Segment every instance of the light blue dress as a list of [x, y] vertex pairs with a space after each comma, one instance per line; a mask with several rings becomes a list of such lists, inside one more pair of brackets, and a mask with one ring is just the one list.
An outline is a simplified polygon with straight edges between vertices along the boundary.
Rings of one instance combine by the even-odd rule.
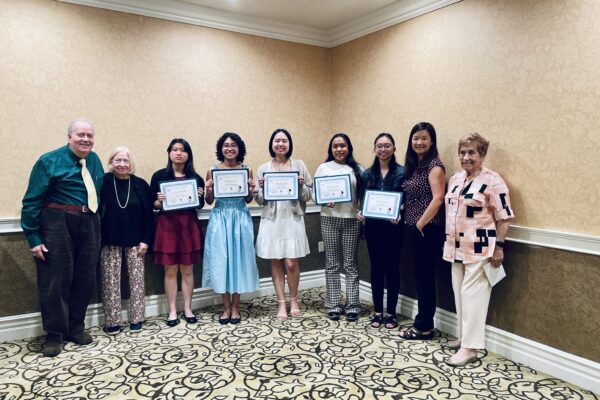
[[211, 211], [205, 239], [203, 269], [202, 287], [212, 288], [215, 293], [244, 293], [259, 290], [259, 279], [254, 246], [253, 222], [244, 198], [223, 198], [216, 200], [215, 206]]

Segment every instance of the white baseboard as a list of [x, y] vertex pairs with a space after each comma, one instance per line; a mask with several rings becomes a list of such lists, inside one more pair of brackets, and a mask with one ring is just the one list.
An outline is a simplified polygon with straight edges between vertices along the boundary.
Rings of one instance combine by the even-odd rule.
[[[0, 342], [44, 335], [40, 312], [0, 318]], [[207, 306], [221, 304], [221, 297], [210, 289], [199, 288], [194, 290], [191, 307], [195, 309]], [[146, 296], [146, 310], [144, 314], [148, 317], [166, 314], [168, 310], [166, 299], [164, 295]], [[323, 270], [301, 272], [300, 284], [299, 289], [305, 289], [324, 286], [325, 282]], [[88, 305], [85, 323], [87, 328], [104, 324], [104, 311], [101, 303]], [[271, 278], [267, 277], [260, 279], [258, 291], [242, 294], [242, 300], [254, 297], [270, 295], [275, 293]], [[128, 319], [128, 301], [123, 301], [122, 317], [126, 322]], [[178, 304], [183, 303], [179, 292], [178, 299]]]
[[[507, 332], [492, 326], [486, 325], [486, 349], [513, 361], [519, 362], [539, 371], [561, 379], [596, 393], [600, 393], [600, 363], [595, 362]], [[435, 326], [441, 331], [456, 336], [457, 332], [457, 314], [438, 308], [436, 309]], [[400, 295], [397, 310], [401, 315], [414, 319], [418, 311], [416, 299]], [[360, 281], [360, 299], [371, 303], [372, 297], [370, 282]]]

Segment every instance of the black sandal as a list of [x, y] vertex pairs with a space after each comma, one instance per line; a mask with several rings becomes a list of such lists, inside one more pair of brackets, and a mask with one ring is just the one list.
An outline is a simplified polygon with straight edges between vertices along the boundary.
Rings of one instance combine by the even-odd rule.
[[394, 329], [398, 327], [398, 324], [397, 319], [395, 315], [388, 315], [385, 320], [385, 327], [388, 329]]
[[431, 329], [428, 334], [418, 330], [413, 326], [411, 327], [399, 332], [398, 335], [401, 338], [405, 340], [429, 340], [433, 338], [435, 330]]
[[380, 328], [383, 322], [382, 318], [383, 316], [382, 314], [378, 314], [376, 313], [372, 318], [370, 324], [372, 328]]

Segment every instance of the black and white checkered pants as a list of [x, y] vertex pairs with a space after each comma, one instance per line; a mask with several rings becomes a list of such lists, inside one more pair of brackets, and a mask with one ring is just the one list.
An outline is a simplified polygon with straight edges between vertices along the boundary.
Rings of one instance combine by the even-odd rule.
[[[351, 312], [360, 313], [359, 290], [359, 277], [357, 259], [358, 246], [360, 238], [360, 223], [354, 218], [345, 218], [321, 216], [321, 232], [325, 247], [325, 256], [326, 294], [325, 307], [328, 312]], [[342, 269], [345, 273], [346, 299], [346, 308], [341, 305], [341, 294], [340, 273]]]

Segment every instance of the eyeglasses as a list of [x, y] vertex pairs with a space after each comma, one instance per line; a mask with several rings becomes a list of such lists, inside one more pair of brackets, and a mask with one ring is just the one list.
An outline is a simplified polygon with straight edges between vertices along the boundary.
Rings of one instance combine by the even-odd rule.
[[388, 143], [389, 144], [377, 144], [375, 147], [380, 150], [383, 149], [390, 149], [394, 146], [393, 145]]
[[224, 143], [223, 148], [233, 149], [238, 147], [237, 144], [225, 144]]

